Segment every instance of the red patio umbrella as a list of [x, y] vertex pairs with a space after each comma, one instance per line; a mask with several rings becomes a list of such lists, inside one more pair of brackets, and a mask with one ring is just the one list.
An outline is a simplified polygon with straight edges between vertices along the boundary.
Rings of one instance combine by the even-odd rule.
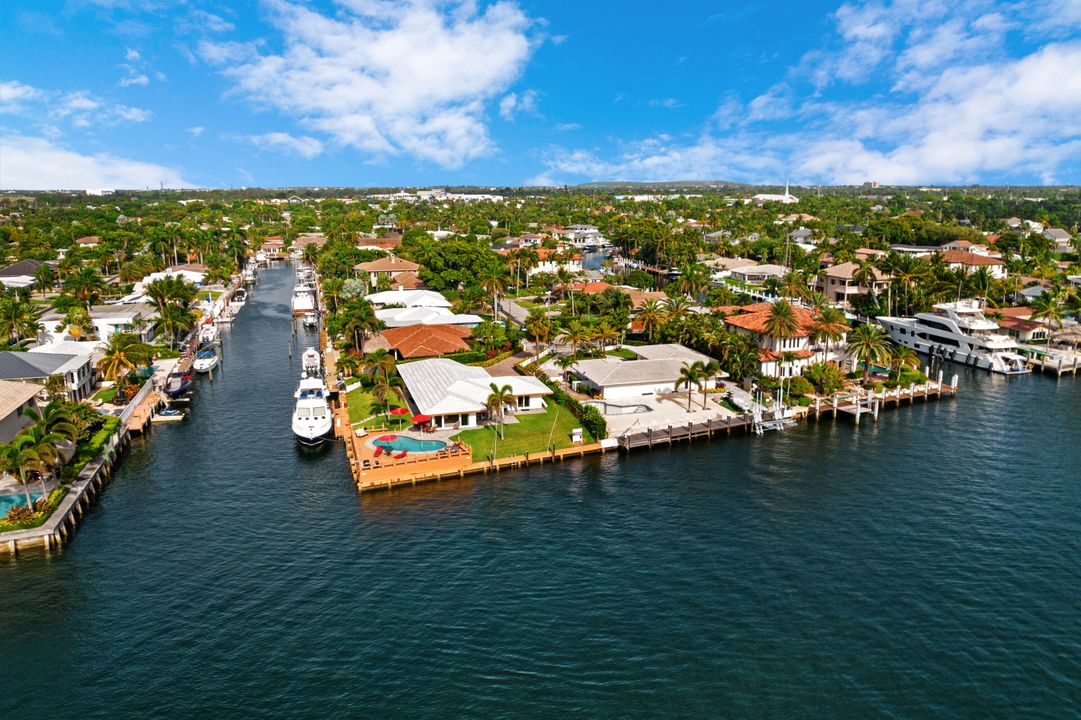
[[392, 409], [390, 412], [391, 415], [399, 416], [407, 414], [410, 412], [408, 408], [402, 407]]
[[419, 414], [412, 416], [412, 422], [419, 424], [430, 422], [432, 419], [432, 417], [428, 415]]
[[396, 440], [398, 436], [391, 434], [379, 436], [378, 441], [389, 442]]

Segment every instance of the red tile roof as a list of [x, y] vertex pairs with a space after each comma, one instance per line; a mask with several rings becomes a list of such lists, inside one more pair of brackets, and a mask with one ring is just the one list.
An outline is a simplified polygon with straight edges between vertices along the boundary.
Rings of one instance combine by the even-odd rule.
[[942, 253], [943, 260], [948, 264], [957, 264], [971, 266], [990, 266], [1003, 265], [1002, 260], [962, 250], [947, 250]]
[[395, 350], [404, 358], [435, 357], [457, 352], [467, 351], [471, 348], [466, 340], [472, 337], [471, 329], [465, 327], [449, 325], [412, 325], [403, 327], [385, 329], [380, 334], [390, 349]]
[[410, 271], [394, 274], [391, 289], [404, 289], [408, 290], [424, 288], [427, 287], [416, 272]]
[[[724, 319], [726, 324], [761, 335], [765, 335], [765, 328], [770, 315], [771, 303], [761, 303], [767, 306], [766, 309], [729, 316]], [[794, 337], [802, 337], [811, 335], [814, 324], [814, 312], [794, 305], [792, 306], [797, 322], [797, 329]]]
[[[774, 351], [764, 348], [759, 348], [759, 358], [760, 362], [769, 362], [781, 360], [783, 353]], [[798, 350], [794, 351], [784, 351], [792, 353], [797, 359], [808, 359], [814, 356], [814, 352], [807, 350]]]
[[394, 273], [398, 272], [417, 271], [420, 267], [418, 264], [399, 258], [392, 256], [380, 258], [372, 261], [358, 264], [353, 267], [358, 270], [366, 272], [383, 272]]

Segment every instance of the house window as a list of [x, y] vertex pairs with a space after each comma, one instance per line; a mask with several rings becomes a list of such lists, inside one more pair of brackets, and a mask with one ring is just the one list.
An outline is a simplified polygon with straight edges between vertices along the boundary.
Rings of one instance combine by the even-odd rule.
[[530, 396], [517, 396], [517, 407], [520, 409], [528, 409], [530, 405]]

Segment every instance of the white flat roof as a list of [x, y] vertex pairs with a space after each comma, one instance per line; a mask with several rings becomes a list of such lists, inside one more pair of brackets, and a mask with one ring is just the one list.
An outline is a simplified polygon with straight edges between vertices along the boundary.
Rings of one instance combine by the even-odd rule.
[[476, 325], [482, 322], [482, 318], [476, 315], [451, 313], [448, 309], [440, 307], [408, 307], [404, 308], [388, 308], [375, 310], [376, 317], [388, 327], [402, 327], [414, 325]]
[[417, 307], [448, 308], [453, 304], [439, 293], [429, 290], [407, 290], [401, 289], [374, 293], [366, 296], [366, 300], [375, 305], [393, 305], [407, 307]]

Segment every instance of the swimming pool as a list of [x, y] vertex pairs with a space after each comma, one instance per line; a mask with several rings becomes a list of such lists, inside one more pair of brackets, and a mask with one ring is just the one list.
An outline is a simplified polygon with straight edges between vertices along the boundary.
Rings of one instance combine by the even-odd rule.
[[[17, 494], [10, 494], [0, 495], [0, 518], [5, 517], [10, 508], [16, 505], [25, 506], [25, 494], [21, 492]], [[42, 496], [40, 492], [31, 492], [31, 498], [34, 503]]]
[[394, 440], [386, 441], [377, 439], [373, 444], [383, 447], [385, 451], [398, 452], [405, 450], [411, 453], [422, 453], [433, 452], [444, 449], [447, 445], [445, 442], [436, 440], [420, 440], [405, 436], [397, 436]]

